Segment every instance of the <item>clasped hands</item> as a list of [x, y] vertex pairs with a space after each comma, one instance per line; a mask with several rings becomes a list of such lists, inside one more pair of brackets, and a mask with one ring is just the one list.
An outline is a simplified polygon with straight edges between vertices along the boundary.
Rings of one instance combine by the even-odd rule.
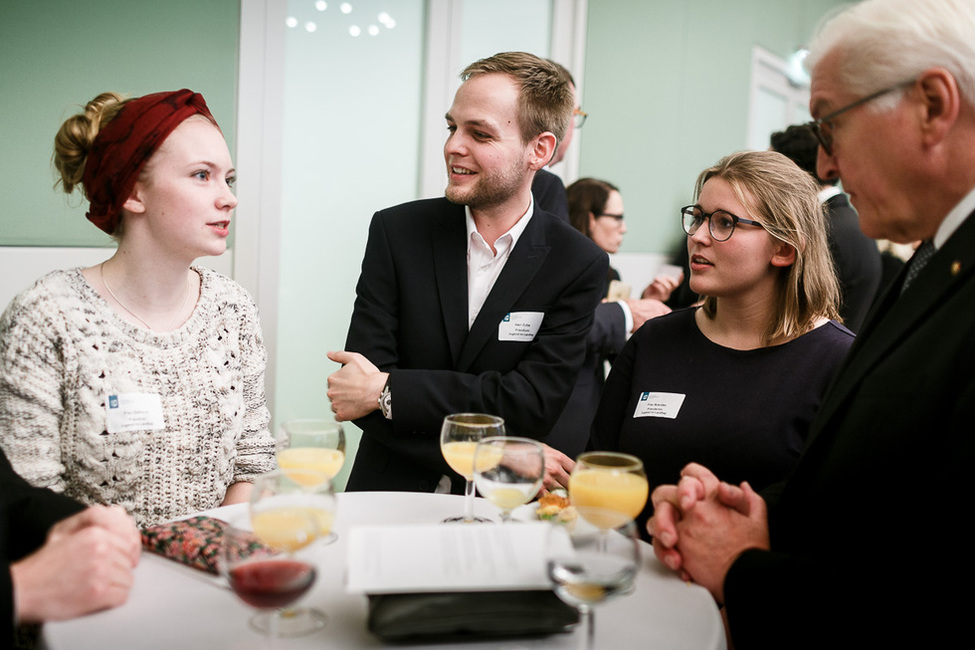
[[654, 516], [647, 523], [648, 532], [653, 536], [653, 546], [658, 559], [685, 579], [692, 580], [708, 589], [719, 603], [724, 603], [724, 581], [729, 569], [741, 553], [751, 548], [770, 549], [766, 504], [746, 481], [737, 486], [722, 482], [707, 468], [693, 463], [683, 468], [678, 485], [663, 485], [653, 491]]

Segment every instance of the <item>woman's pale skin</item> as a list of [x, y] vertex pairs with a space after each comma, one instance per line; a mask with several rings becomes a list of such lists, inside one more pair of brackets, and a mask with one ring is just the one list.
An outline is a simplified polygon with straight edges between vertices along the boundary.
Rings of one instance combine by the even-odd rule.
[[[122, 209], [122, 231], [115, 254], [103, 263], [83, 270], [82, 275], [120, 317], [137, 326], [159, 332], [175, 331], [192, 316], [200, 294], [200, 276], [189, 267], [200, 256], [219, 255], [225, 252], [230, 223], [237, 200], [232, 190], [235, 172], [226, 142], [218, 128], [201, 116], [194, 116], [181, 123], [166, 139], [149, 160]], [[251, 483], [239, 482], [228, 486], [222, 505], [247, 502], [252, 487]]]
[[[767, 346], [762, 337], [774, 313], [776, 281], [782, 269], [794, 263], [797, 252], [792, 246], [773, 237], [764, 229], [758, 226], [738, 223], [730, 239], [723, 242], [713, 241], [706, 222], [687, 241], [691, 273], [690, 286], [695, 293], [715, 297], [717, 304], [715, 319], [709, 319], [701, 308], [696, 311], [695, 318], [700, 331], [713, 342], [732, 349], [748, 350]], [[739, 201], [730, 184], [722, 178], [714, 177], [705, 182], [697, 203], [706, 214], [722, 209], [739, 217], [756, 220], [751, 211]], [[746, 200], [753, 202], [751, 194], [745, 191]], [[778, 345], [786, 341], [773, 341]]]

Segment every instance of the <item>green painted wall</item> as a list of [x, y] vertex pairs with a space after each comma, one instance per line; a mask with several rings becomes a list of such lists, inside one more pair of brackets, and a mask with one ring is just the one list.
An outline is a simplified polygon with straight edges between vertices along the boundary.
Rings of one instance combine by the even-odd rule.
[[746, 146], [752, 47], [758, 45], [783, 58], [808, 41], [820, 17], [835, 6], [848, 3], [831, 0], [590, 0], [583, 107], [591, 116], [578, 136], [581, 149], [581, 175], [604, 178], [619, 186], [625, 200], [628, 231], [624, 251], [667, 253], [684, 242], [676, 214], [681, 206], [690, 202], [697, 173], [723, 156]]
[[151, 92], [188, 87], [203, 94], [234, 150], [236, 81], [239, 22], [239, 0], [167, 0], [161, 3], [144, 0], [1, 0], [0, 5], [0, 188], [4, 197], [0, 205], [0, 245], [90, 246], [109, 245], [111, 240], [85, 220], [85, 203], [77, 192], [70, 197], [52, 189], [55, 177], [51, 162], [54, 136], [62, 121], [100, 92], [110, 90], [136, 96]]

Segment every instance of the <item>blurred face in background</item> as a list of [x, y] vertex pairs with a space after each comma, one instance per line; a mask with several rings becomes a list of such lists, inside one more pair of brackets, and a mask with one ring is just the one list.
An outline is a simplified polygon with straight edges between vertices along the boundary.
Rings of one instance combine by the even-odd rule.
[[598, 214], [590, 213], [589, 230], [591, 239], [601, 248], [608, 253], [617, 253], [622, 243], [623, 237], [627, 230], [623, 218], [623, 201], [619, 192], [614, 190], [610, 192], [602, 212]]

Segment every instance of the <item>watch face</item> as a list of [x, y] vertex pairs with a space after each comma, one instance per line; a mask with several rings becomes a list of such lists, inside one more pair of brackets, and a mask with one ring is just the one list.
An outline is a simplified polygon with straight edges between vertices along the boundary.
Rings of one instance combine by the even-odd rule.
[[379, 404], [381, 412], [386, 419], [391, 419], [391, 393], [388, 380], [384, 387], [379, 398]]

